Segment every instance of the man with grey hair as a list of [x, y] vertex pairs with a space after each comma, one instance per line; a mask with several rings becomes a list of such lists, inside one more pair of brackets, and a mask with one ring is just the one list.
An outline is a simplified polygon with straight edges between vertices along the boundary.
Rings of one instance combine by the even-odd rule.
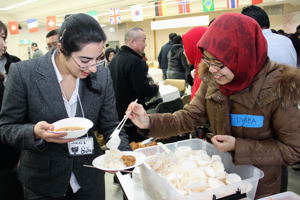
[[[146, 46], [146, 35], [143, 29], [136, 27], [129, 30], [125, 35], [125, 44], [120, 49], [117, 55], [113, 58], [111, 62], [108, 66], [111, 72], [115, 94], [116, 100], [117, 109], [120, 121], [122, 119], [129, 104], [137, 98], [139, 103], [145, 106], [145, 97], [152, 97], [156, 95], [158, 91], [158, 86], [149, 83], [147, 76], [148, 67], [146, 63], [142, 58], [141, 54], [143, 53]], [[125, 126], [125, 130], [129, 137], [129, 142], [135, 141], [136, 142], [143, 140], [144, 138], [137, 133], [137, 129], [135, 125], [129, 120], [128, 121]]]

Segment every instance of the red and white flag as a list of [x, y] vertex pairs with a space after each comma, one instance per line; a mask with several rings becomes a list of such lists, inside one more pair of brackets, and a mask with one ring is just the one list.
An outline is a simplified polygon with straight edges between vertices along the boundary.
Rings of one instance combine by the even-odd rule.
[[237, 8], [239, 5], [239, 0], [227, 0], [227, 8]]
[[30, 33], [37, 32], [39, 31], [38, 23], [36, 19], [28, 19], [27, 21], [28, 29]]
[[18, 22], [14, 21], [9, 21], [8, 24], [8, 28], [11, 35], [14, 35], [19, 34], [19, 26]]
[[50, 31], [56, 29], [57, 29], [56, 22], [56, 16], [47, 16], [46, 21], [46, 27], [48, 31]]
[[178, 0], [178, 7], [179, 13], [189, 13], [190, 11], [190, 4], [188, 0]]
[[143, 14], [143, 10], [142, 5], [133, 5], [135, 6], [131, 6], [131, 11], [132, 21], [143, 21], [144, 19]]
[[120, 10], [119, 8], [110, 8], [110, 15], [109, 13], [110, 19], [110, 23], [113, 24], [119, 24], [123, 21], [121, 21]]

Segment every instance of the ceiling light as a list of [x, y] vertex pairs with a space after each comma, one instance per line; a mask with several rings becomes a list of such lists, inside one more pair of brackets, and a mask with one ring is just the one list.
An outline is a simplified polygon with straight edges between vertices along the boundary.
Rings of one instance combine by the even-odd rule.
[[3, 8], [0, 8], [0, 10], [7, 11], [21, 6], [32, 3], [38, 0], [27, 0], [25, 1], [11, 5]]
[[168, 20], [152, 21], [151, 24], [151, 30], [169, 29], [172, 28], [190, 27], [199, 26], [204, 26], [209, 24], [209, 16], [207, 15], [203, 16], [191, 17], [185, 18], [181, 18]]

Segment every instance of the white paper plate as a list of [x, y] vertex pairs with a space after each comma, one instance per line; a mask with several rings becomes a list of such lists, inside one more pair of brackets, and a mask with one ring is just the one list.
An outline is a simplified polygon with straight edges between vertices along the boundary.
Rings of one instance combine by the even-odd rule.
[[110, 168], [104, 167], [105, 158], [106, 154], [99, 156], [93, 160], [92, 165], [97, 168], [104, 171], [108, 171], [115, 172], [124, 170], [133, 168], [143, 163], [145, 159], [145, 157], [143, 153], [130, 151], [120, 151], [125, 155], [131, 155], [135, 157], [136, 159], [136, 161], [134, 165], [128, 167], [120, 168]]
[[90, 120], [86, 118], [77, 117], [73, 117], [71, 118], [67, 118], [54, 122], [53, 124], [55, 128], [56, 129], [64, 127], [73, 126], [77, 127], [81, 127], [85, 128], [81, 130], [69, 131], [50, 131], [48, 132], [55, 133], [67, 133], [67, 135], [61, 138], [66, 139], [77, 138], [82, 136], [86, 134], [91, 127], [93, 127], [93, 122]]

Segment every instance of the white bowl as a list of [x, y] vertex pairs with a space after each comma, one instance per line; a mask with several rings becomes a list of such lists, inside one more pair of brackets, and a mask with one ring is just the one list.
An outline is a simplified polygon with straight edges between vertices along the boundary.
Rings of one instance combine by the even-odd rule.
[[[53, 132], [52, 130], [51, 132], [56, 133], [67, 133], [67, 135], [61, 138], [67, 139], [76, 138], [77, 138], [82, 136], [86, 134], [89, 129], [93, 127], [93, 122], [90, 120], [86, 118], [78, 117], [73, 117], [71, 118], [67, 118], [57, 121], [53, 123], [54, 127], [55, 127]], [[54, 131], [57, 129], [62, 128], [65, 127], [81, 127], [85, 129], [70, 131]]]

